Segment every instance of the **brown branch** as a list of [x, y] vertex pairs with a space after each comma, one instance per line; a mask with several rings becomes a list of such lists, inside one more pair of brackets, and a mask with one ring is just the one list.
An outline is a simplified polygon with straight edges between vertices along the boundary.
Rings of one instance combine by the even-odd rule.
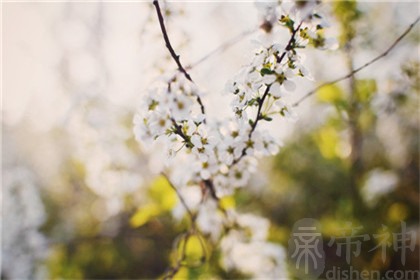
[[192, 82], [192, 80], [190, 76], [182, 65], [180, 61], [180, 56], [176, 54], [170, 42], [166, 29], [164, 22], [164, 19], [160, 8], [159, 3], [157, 0], [153, 0], [153, 5], [155, 6], [161, 29], [162, 33], [166, 46], [175, 62], [176, 62], [179, 71], [182, 72], [187, 79]]
[[[178, 66], [178, 70], [183, 73], [186, 78], [190, 81], [193, 82], [191, 77], [186, 69], [191, 69], [195, 67], [203, 62], [212, 56], [227, 49], [233, 45], [241, 40], [242, 38], [255, 32], [255, 30], [249, 30], [244, 32], [224, 43], [200, 59], [194, 63], [184, 68], [180, 61], [180, 56], [176, 54], [170, 42], [166, 28], [164, 23], [164, 19], [158, 1], [154, 0], [153, 3], [156, 9], [163, 37], [166, 45], [172, 57]], [[196, 99], [198, 104], [199, 104], [202, 114], [205, 114], [205, 108], [201, 98], [197, 94]]]
[[208, 190], [209, 191], [211, 196], [214, 200], [218, 201], [221, 200], [217, 197], [213, 182], [211, 179], [205, 179], [207, 180], [202, 180], [201, 182], [206, 190], [207, 188]]
[[[196, 97], [197, 101], [200, 106], [201, 113], [204, 115], [205, 113], [205, 108], [203, 103], [200, 97], [200, 96], [197, 95]], [[206, 123], [206, 119], [204, 119], [203, 122]]]
[[390, 47], [389, 47], [382, 53], [371, 60], [367, 62], [361, 66], [352, 70], [352, 71], [345, 75], [328, 82], [326, 82], [316, 87], [307, 93], [292, 105], [293, 106], [295, 107], [299, 105], [306, 99], [312, 95], [320, 89], [326, 86], [334, 84], [351, 77], [360, 71], [381, 59], [382, 58], [388, 55], [401, 40], [407, 35], [420, 20], [420, 17], [418, 17], [400, 36], [396, 39]]
[[[159, 3], [157, 0], [153, 0], [153, 5], [155, 6], [158, 18], [165, 44], [175, 62], [176, 62], [179, 71], [183, 73], [186, 78], [187, 79], [192, 82], [193, 82], [192, 78], [183, 66], [180, 61], [180, 56], [176, 54], [170, 42], [164, 22], [164, 19], [160, 8]], [[202, 114], [205, 114], [205, 108], [200, 96], [197, 95], [196, 98], [201, 110]]]
[[189, 140], [188, 136], [183, 133], [182, 128], [180, 125], [178, 125], [174, 118], [171, 118], [171, 120], [175, 128], [175, 129], [174, 133], [178, 135], [184, 140], [186, 144], [191, 144], [190, 140]]
[[[260, 98], [258, 102], [258, 106], [257, 113], [255, 119], [252, 124], [250, 132], [248, 134], [248, 141], [251, 140], [252, 136], [253, 133], [260, 119], [261, 121], [262, 117], [261, 111], [265, 100], [268, 95], [270, 89], [270, 85], [268, 85], [261, 99]], [[246, 154], [248, 149], [248, 146], [247, 146], [242, 150], [241, 155], [232, 162], [231, 166], [233, 166], [239, 162]]]

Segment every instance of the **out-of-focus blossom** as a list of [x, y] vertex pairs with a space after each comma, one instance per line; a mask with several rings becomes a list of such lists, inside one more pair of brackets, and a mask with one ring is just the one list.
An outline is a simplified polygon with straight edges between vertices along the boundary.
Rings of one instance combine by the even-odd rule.
[[366, 203], [375, 204], [380, 197], [392, 191], [396, 188], [398, 182], [398, 178], [396, 174], [391, 171], [387, 171], [378, 169], [374, 169], [369, 173], [362, 189], [363, 198], [368, 202]]
[[32, 173], [27, 169], [23, 167], [13, 167], [5, 170], [3, 174], [2, 204], [2, 272], [8, 279], [24, 279], [37, 278], [37, 275], [40, 261], [47, 256], [47, 239], [40, 233], [39, 229], [44, 223], [46, 219], [45, 211], [35, 179]]

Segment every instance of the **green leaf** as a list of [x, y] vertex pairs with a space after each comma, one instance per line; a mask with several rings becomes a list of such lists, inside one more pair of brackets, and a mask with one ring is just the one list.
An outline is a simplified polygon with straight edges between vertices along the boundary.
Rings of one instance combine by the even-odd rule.
[[267, 121], [271, 121], [274, 119], [266, 115], [263, 115], [262, 118], [263, 120]]
[[159, 102], [155, 101], [157, 100], [152, 100], [152, 101], [149, 105], [148, 109], [152, 111], [157, 107], [158, 104], [159, 106]]
[[294, 30], [294, 21], [288, 16], [286, 16], [282, 15], [279, 21], [285, 25], [289, 30], [291, 32], [295, 31]]
[[313, 16], [319, 19], [323, 19], [322, 18], [319, 14], [315, 13], [314, 12]]
[[273, 74], [276, 73], [272, 70], [268, 68], [262, 68], [260, 72], [262, 76], [269, 74]]
[[251, 99], [248, 103], [249, 106], [252, 106], [256, 101], [255, 97], [254, 99]]

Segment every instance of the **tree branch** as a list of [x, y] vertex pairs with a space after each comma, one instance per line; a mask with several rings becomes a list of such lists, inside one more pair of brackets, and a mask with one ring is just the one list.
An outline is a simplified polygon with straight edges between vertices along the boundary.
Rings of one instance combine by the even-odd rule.
[[[261, 99], [259, 99], [258, 103], [258, 107], [256, 116], [251, 126], [251, 129], [248, 134], [248, 141], [251, 140], [252, 136], [253, 133], [260, 119], [261, 120], [262, 118], [261, 111], [265, 100], [268, 95], [270, 89], [270, 85], [268, 85]], [[231, 166], [233, 166], [239, 162], [246, 154], [248, 149], [248, 146], [247, 146], [242, 150], [241, 155], [232, 162]]]
[[192, 80], [190, 76], [182, 65], [180, 61], [180, 56], [176, 54], [170, 42], [166, 29], [164, 22], [164, 19], [160, 8], [159, 3], [157, 0], [153, 0], [153, 5], [155, 6], [161, 29], [162, 33], [166, 46], [175, 62], [176, 62], [179, 71], [182, 72], [187, 79], [192, 82]]
[[[179, 71], [183, 73], [186, 78], [187, 79], [192, 82], [193, 82], [192, 78], [183, 66], [180, 61], [180, 56], [176, 54], [170, 42], [164, 22], [164, 20], [159, 4], [158, 0], [154, 0], [153, 5], [155, 6], [161, 29], [165, 44], [175, 62], [176, 62]], [[205, 108], [200, 96], [196, 95], [197, 102], [200, 106], [200, 111], [201, 109], [202, 114], [205, 114]]]
[[[160, 26], [165, 43], [165, 44], [171, 55], [171, 56], [176, 63], [179, 71], [183, 73], [186, 78], [190, 81], [193, 82], [193, 81], [186, 69], [190, 69], [200, 64], [215, 54], [223, 51], [230, 47], [239, 41], [244, 37], [255, 32], [255, 30], [249, 30], [244, 32], [224, 43], [194, 63], [186, 67], [183, 66], [180, 60], [180, 56], [177, 55], [170, 42], [167, 31], [165, 25], [164, 20], [158, 0], [154, 0], [153, 5], [155, 6], [159, 21]], [[205, 108], [200, 96], [197, 95], [196, 98], [201, 110], [202, 114], [205, 114]]]
[[388, 55], [401, 40], [407, 35], [420, 20], [419, 16], [399, 37], [395, 40], [393, 44], [389, 47], [382, 53], [376, 57], [359, 67], [352, 70], [352, 71], [345, 75], [328, 82], [326, 82], [316, 87], [307, 93], [292, 105], [293, 106], [295, 107], [299, 105], [306, 99], [312, 95], [320, 89], [326, 86], [334, 84], [351, 77], [360, 71], [381, 59], [382, 58]]
[[178, 135], [184, 140], [186, 144], [191, 144], [191, 143], [188, 137], [183, 133], [182, 128], [180, 125], [178, 125], [174, 118], [171, 118], [172, 124], [174, 125], [175, 129], [174, 133]]
[[192, 225], [192, 226], [195, 230], [195, 220], [196, 216], [191, 210], [188, 206], [186, 202], [183, 197], [178, 190], [173, 184], [169, 178], [166, 174], [162, 172], [161, 174], [167, 181], [171, 187], [176, 193], [182, 205], [183, 205], [187, 212], [190, 218]]
[[223, 43], [213, 50], [195, 62], [185, 68], [190, 69], [191, 69], [195, 67], [205, 61], [211, 57], [216, 54], [224, 51], [243, 39], [245, 37], [252, 34], [258, 30], [256, 29], [252, 30], [249, 30], [245, 31], [234, 37]]

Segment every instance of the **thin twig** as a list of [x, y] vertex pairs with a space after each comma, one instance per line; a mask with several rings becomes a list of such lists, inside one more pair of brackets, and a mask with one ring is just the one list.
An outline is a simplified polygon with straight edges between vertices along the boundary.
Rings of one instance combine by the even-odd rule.
[[182, 128], [180, 125], [178, 125], [174, 118], [171, 118], [172, 124], [174, 125], [175, 129], [174, 133], [178, 135], [184, 140], [186, 144], [191, 144], [190, 140], [189, 140], [188, 136], [183, 133]]
[[222, 52], [226, 50], [243, 39], [245, 37], [252, 34], [258, 30], [256, 29], [252, 30], [249, 30], [245, 31], [234, 37], [223, 43], [213, 50], [195, 62], [191, 64], [186, 67], [187, 69], [191, 69], [195, 67], [208, 59], [214, 55], [218, 53]]
[[182, 205], [183, 205], [187, 212], [191, 220], [192, 226], [194, 229], [195, 227], [195, 220], [196, 216], [191, 210], [188, 206], [182, 195], [181, 195], [179, 191], [173, 184], [169, 178], [166, 174], [162, 172], [161, 175], [166, 179], [170, 186], [176, 193]]
[[[162, 33], [166, 46], [175, 62], [176, 62], [179, 71], [183, 73], [186, 78], [187, 79], [192, 82], [193, 82], [192, 78], [183, 66], [180, 61], [180, 56], [176, 54], [170, 42], [166, 29], [164, 22], [164, 19], [160, 8], [159, 3], [157, 0], [153, 0], [153, 5], [155, 6], [159, 21]], [[197, 102], [200, 106], [200, 111], [201, 109], [202, 114], [205, 114], [205, 108], [203, 103], [199, 95], [196, 95]]]
[[[251, 30], [243, 32], [242, 33], [233, 38], [232, 38], [221, 45], [195, 62], [185, 68], [189, 70], [190, 70], [198, 65], [202, 63], [214, 55], [218, 53], [220, 53], [226, 50], [232, 46], [237, 43], [243, 38], [255, 32], [257, 30]], [[205, 108], [203, 103], [200, 97], [197, 97], [197, 101], [199, 104], [201, 108], [201, 112], [205, 115]]]
[[182, 65], [180, 61], [180, 56], [176, 54], [170, 42], [166, 29], [164, 22], [164, 19], [160, 8], [159, 3], [157, 0], [153, 0], [153, 5], [155, 6], [161, 29], [162, 33], [166, 46], [175, 62], [176, 62], [179, 71], [183, 73], [188, 80], [192, 82], [191, 76], [190, 76]]
[[399, 37], [395, 40], [393, 44], [389, 47], [382, 53], [371, 60], [367, 62], [361, 66], [357, 68], [356, 68], [347, 74], [341, 77], [335, 79], [331, 81], [326, 82], [316, 87], [307, 93], [292, 105], [293, 106], [295, 107], [299, 105], [306, 99], [312, 95], [320, 89], [326, 86], [334, 84], [351, 77], [360, 71], [381, 59], [382, 58], [388, 55], [401, 40], [408, 34], [419, 21], [420, 17], [418, 17]]

